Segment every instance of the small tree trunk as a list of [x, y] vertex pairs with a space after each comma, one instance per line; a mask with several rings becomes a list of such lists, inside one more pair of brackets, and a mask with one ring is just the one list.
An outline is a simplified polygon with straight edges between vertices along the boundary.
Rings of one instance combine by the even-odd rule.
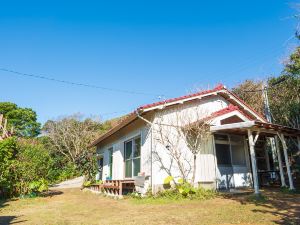
[[196, 154], [194, 154], [193, 161], [193, 169], [192, 180], [192, 184], [195, 185], [195, 181], [196, 167]]

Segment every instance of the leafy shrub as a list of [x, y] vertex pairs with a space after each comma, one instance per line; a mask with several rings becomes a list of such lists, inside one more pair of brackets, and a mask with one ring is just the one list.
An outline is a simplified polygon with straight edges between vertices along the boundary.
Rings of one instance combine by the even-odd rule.
[[90, 182], [92, 181], [85, 181], [83, 185], [85, 187], [90, 187], [92, 183]]
[[30, 192], [39, 193], [41, 193], [48, 190], [48, 182], [44, 179], [42, 178], [37, 181], [34, 181], [29, 184], [29, 186]]
[[6, 195], [11, 195], [11, 189], [13, 188], [14, 184], [14, 175], [12, 172], [12, 164], [13, 166], [15, 160], [15, 156], [17, 152], [17, 140], [14, 138], [10, 138], [0, 141], [0, 197], [4, 197]]
[[74, 164], [70, 163], [68, 163], [64, 168], [58, 169], [57, 170], [57, 171], [59, 174], [56, 180], [56, 182], [59, 182], [74, 178], [75, 177], [79, 176], [79, 174], [77, 170], [76, 171], [76, 166]]
[[11, 138], [0, 142], [0, 156], [5, 155], [5, 158], [0, 157], [0, 161], [4, 161], [0, 163], [0, 186], [3, 192], [5, 190], [7, 197], [13, 196], [26, 195], [34, 192], [38, 193], [48, 189], [48, 185], [49, 175], [49, 171], [52, 166], [52, 161], [50, 156], [48, 152], [43, 145], [39, 144], [35, 139], [19, 139]]
[[103, 181], [102, 180], [98, 180], [94, 182], [96, 183], [94, 184], [98, 185], [103, 184]]
[[[179, 200], [182, 199], [193, 199], [204, 200], [213, 198], [216, 196], [216, 192], [213, 190], [205, 189], [200, 187], [196, 188], [194, 186], [180, 178], [177, 180], [175, 187], [158, 192], [157, 194], [153, 196], [152, 193], [147, 194], [148, 198], [161, 199]], [[169, 176], [164, 181], [164, 186], [166, 185], [171, 186], [170, 183], [174, 181], [173, 177]]]

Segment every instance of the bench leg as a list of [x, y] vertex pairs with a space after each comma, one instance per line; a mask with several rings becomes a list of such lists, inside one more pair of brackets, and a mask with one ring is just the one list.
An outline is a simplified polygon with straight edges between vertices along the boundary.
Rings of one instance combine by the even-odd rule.
[[123, 185], [124, 184], [120, 183], [119, 191], [119, 195], [122, 196], [122, 191], [123, 187], [122, 189]]

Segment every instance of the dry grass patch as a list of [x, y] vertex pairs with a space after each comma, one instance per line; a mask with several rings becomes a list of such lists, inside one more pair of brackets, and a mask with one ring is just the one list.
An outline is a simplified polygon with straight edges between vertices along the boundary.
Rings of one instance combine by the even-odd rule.
[[299, 214], [300, 195], [294, 193], [293, 195], [270, 191], [263, 193], [268, 199], [263, 202], [258, 202], [252, 201], [249, 197], [244, 195], [238, 196], [220, 196], [214, 199], [202, 201], [194, 200], [167, 201], [161, 202], [146, 202], [130, 199], [116, 200], [100, 196], [87, 192], [83, 192], [77, 189], [62, 190], [63, 193], [42, 198], [28, 199], [23, 199], [15, 201], [2, 202], [0, 209], [0, 224], [4, 224], [9, 222], [23, 224], [120, 224], [290, 224], [298, 224]]

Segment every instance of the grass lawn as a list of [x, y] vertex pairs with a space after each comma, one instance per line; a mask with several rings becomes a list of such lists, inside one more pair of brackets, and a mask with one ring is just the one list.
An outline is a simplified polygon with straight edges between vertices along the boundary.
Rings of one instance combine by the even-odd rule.
[[277, 191], [263, 191], [266, 198], [260, 201], [256, 201], [248, 195], [221, 196], [211, 200], [200, 201], [194, 200], [173, 201], [161, 202], [129, 199], [119, 200], [115, 200], [105, 197], [95, 195], [89, 192], [83, 192], [78, 189], [71, 189], [58, 191], [51, 196], [31, 199], [12, 200], [4, 202], [0, 202], [0, 224], [35, 224], [39, 225], [44, 224], [82, 224], [86, 225], [93, 224], [197, 224], [300, 224], [300, 195], [281, 193]]

